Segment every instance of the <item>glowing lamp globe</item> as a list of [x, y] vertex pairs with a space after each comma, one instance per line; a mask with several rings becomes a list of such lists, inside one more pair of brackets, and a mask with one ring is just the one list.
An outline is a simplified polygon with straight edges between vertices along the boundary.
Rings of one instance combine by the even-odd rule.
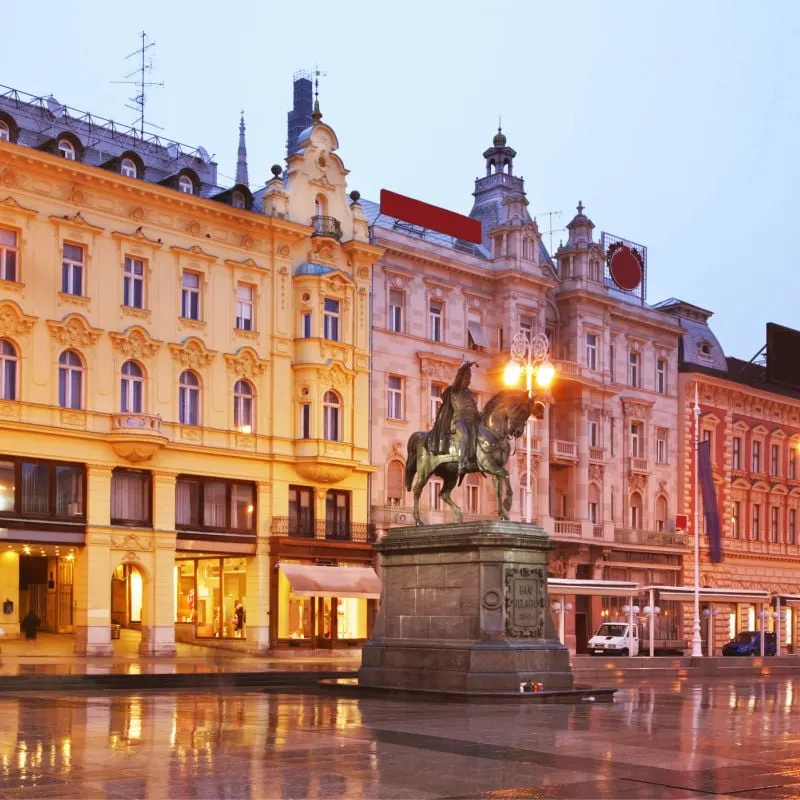
[[504, 382], [507, 386], [515, 386], [518, 384], [522, 370], [521, 365], [515, 361], [511, 361], [505, 366], [503, 378]]
[[539, 387], [546, 388], [551, 384], [555, 376], [555, 368], [550, 361], [546, 361], [538, 367], [536, 374], [536, 382]]

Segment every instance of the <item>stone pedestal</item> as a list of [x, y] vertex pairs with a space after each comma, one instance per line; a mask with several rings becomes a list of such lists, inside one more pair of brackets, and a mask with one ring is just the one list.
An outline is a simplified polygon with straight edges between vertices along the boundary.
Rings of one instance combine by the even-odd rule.
[[547, 552], [555, 547], [540, 527], [514, 522], [485, 521], [460, 524], [394, 528], [374, 547], [381, 554], [382, 582], [381, 604], [372, 639], [363, 648], [358, 685], [368, 687], [471, 693], [519, 692], [521, 681], [542, 682], [544, 690], [569, 690], [574, 688], [568, 650], [559, 642], [552, 621], [547, 591]]

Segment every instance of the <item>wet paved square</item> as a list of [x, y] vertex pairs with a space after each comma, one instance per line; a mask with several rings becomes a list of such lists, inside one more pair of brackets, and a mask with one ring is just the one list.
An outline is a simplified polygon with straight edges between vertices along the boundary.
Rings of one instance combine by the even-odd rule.
[[614, 705], [586, 703], [576, 706], [462, 704], [263, 693], [154, 693], [62, 696], [54, 694], [0, 696], [0, 797], [115, 798], [682, 798], [698, 797], [785, 798], [800, 797], [800, 683], [795, 679], [756, 678], [695, 684], [656, 684], [620, 690]]

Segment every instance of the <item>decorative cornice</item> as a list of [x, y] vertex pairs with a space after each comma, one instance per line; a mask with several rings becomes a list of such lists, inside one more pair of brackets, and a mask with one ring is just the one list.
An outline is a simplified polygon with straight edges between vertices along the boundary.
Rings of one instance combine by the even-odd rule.
[[194, 245], [188, 248], [185, 248], [174, 245], [169, 248], [175, 255], [191, 258], [197, 258], [211, 263], [217, 261], [219, 257], [206, 252], [199, 245]]
[[117, 231], [111, 233], [112, 238], [126, 241], [141, 245], [145, 245], [155, 249], [161, 248], [164, 244], [161, 240], [152, 239], [143, 232], [142, 226], [140, 226], [132, 233], [128, 233]]
[[184, 368], [198, 369], [211, 364], [216, 356], [216, 351], [208, 350], [203, 342], [199, 339], [195, 337], [191, 337], [182, 344], [173, 343], [169, 344], [169, 349], [175, 362]]
[[146, 330], [138, 326], [134, 326], [124, 333], [114, 332], [109, 332], [113, 348], [126, 357], [141, 359], [151, 358], [157, 354], [163, 342], [152, 338]]
[[64, 225], [95, 234], [103, 232], [105, 229], [99, 226], [94, 225], [88, 222], [82, 215], [80, 211], [71, 216], [50, 216], [49, 220], [55, 224]]
[[64, 347], [90, 347], [95, 345], [102, 331], [101, 329], [92, 328], [83, 316], [76, 314], [70, 314], [62, 321], [48, 320], [47, 324], [51, 337]]
[[0, 303], [0, 337], [26, 335], [30, 333], [38, 317], [25, 315], [20, 308], [14, 301], [7, 300]]
[[227, 364], [229, 371], [236, 377], [254, 380], [261, 376], [269, 366], [271, 362], [259, 358], [256, 352], [251, 348], [247, 347], [243, 347], [235, 354], [225, 354], [224, 358]]
[[239, 261], [231, 259], [225, 259], [224, 263], [231, 268], [250, 269], [255, 270], [270, 275], [272, 270], [268, 267], [258, 263], [253, 258], [248, 258], [243, 260]]
[[32, 218], [38, 215], [38, 211], [24, 207], [11, 196], [7, 196], [4, 200], [0, 201], [0, 211], [9, 211], [27, 216], [28, 218]]

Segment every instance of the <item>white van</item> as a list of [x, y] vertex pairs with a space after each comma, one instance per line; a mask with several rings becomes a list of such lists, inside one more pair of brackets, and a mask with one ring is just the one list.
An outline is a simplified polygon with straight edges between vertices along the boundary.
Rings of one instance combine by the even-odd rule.
[[633, 623], [629, 637], [629, 622], [606, 622], [601, 625], [590, 639], [587, 646], [588, 653], [593, 656], [600, 655], [628, 655], [637, 656], [639, 652], [639, 646], [638, 623]]

